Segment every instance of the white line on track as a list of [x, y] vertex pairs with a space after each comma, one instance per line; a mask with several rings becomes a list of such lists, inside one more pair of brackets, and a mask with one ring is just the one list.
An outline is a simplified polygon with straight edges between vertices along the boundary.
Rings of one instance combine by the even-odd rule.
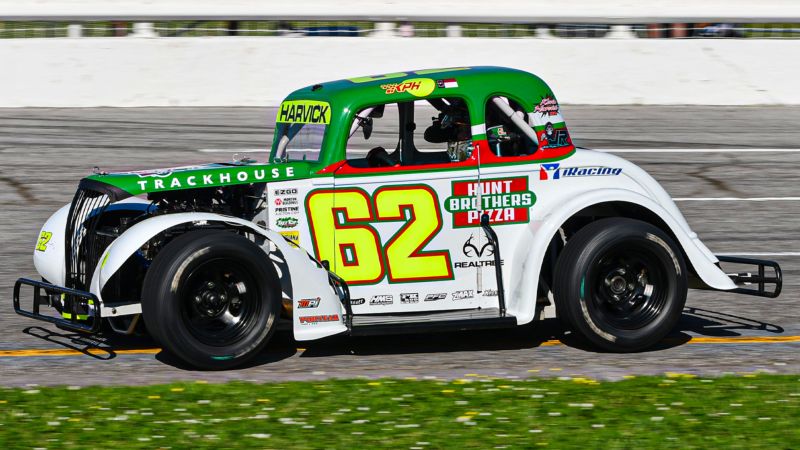
[[604, 149], [598, 148], [596, 149], [591, 149], [599, 152], [618, 153], [793, 153], [800, 152], [800, 148], [652, 148], [634, 149], [610, 148]]
[[800, 197], [687, 197], [682, 198], [673, 198], [673, 201], [679, 202], [692, 201], [751, 201], [756, 202], [779, 201], [800, 201]]
[[271, 150], [267, 148], [254, 149], [250, 148], [251, 149], [197, 149], [198, 152], [205, 153], [225, 153], [229, 154], [240, 153], [267, 153]]
[[[795, 153], [800, 152], [800, 148], [645, 148], [641, 149], [625, 148], [598, 148], [590, 150], [611, 153]], [[270, 148], [261, 148], [257, 149], [249, 148], [217, 149], [197, 149], [198, 152], [205, 153], [248, 153], [267, 152]], [[425, 151], [444, 150], [442, 149], [419, 149]]]
[[722, 256], [800, 256], [800, 252], [728, 252], [724, 253], [715, 253], [715, 255]]

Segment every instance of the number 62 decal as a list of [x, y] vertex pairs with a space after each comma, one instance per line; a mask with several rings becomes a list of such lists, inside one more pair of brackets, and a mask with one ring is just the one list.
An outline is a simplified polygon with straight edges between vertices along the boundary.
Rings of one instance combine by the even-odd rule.
[[[426, 246], [442, 228], [442, 217], [436, 193], [427, 185], [384, 186], [376, 190], [371, 197], [364, 190], [357, 188], [322, 189], [311, 192], [306, 199], [306, 207], [315, 251], [318, 259], [331, 261], [336, 273], [351, 284], [375, 284], [387, 276], [390, 283], [448, 280], [453, 279], [451, 259], [448, 250], [423, 250]], [[405, 222], [383, 247], [378, 233], [372, 224], [382, 222]]]

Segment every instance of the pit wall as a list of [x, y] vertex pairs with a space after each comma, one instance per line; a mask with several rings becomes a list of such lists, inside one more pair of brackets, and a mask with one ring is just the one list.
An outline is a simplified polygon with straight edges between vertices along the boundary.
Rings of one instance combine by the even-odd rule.
[[800, 104], [800, 90], [796, 86], [800, 65], [800, 40], [718, 39], [562, 39], [268, 37], [146, 38], [0, 39], [0, 107], [266, 106], [278, 104], [285, 95], [296, 88], [322, 81], [420, 68], [489, 65], [509, 66], [533, 72], [550, 84], [561, 103], [576, 104], [731, 105]]

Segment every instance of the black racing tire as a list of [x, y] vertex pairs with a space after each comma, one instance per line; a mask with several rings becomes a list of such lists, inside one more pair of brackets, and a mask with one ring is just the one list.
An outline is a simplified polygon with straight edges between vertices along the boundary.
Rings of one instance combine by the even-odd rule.
[[568, 241], [556, 264], [554, 288], [554, 298], [559, 317], [598, 349], [615, 352], [635, 352], [651, 347], [673, 330], [681, 316], [687, 293], [687, 272], [682, 253], [673, 240], [660, 229], [648, 223], [628, 218], [607, 218], [593, 222], [581, 229]]
[[200, 230], [188, 232], [175, 238], [160, 251], [149, 268], [143, 282], [142, 315], [149, 333], [166, 351], [195, 368], [206, 370], [224, 370], [243, 364], [259, 353], [267, 343], [275, 329], [281, 303], [281, 290], [276, 272], [263, 250], [241, 235], [221, 230]]

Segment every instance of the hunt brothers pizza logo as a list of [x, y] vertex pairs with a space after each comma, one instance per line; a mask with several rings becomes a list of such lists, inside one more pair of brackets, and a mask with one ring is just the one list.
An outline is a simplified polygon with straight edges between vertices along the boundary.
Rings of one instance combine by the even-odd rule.
[[[477, 180], [461, 181], [454, 181], [452, 185], [452, 196], [445, 199], [445, 209], [453, 215], [453, 227], [467, 227], [480, 226], [480, 220], [481, 212], [486, 212], [492, 224], [527, 223], [530, 219], [530, 207], [534, 204], [536, 199], [535, 194], [528, 189], [528, 176], [485, 180], [480, 182], [480, 187]], [[479, 186], [481, 190], [481, 205], [479, 205], [478, 194]]]

